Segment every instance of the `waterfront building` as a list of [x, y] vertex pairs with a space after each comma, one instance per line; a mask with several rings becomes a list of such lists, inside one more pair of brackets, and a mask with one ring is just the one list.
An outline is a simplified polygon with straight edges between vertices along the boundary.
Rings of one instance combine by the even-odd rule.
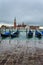
[[30, 29], [34, 30], [39, 29], [39, 26], [30, 26]]

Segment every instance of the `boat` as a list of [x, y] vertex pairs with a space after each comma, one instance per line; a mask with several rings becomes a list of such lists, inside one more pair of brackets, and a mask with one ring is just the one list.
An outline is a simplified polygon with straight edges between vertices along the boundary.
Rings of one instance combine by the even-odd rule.
[[19, 36], [19, 31], [17, 29], [17, 31], [12, 33], [11, 36], [11, 38], [14, 38]]
[[5, 38], [9, 37], [11, 33], [9, 32], [4, 32], [6, 33], [1, 33], [1, 37], [4, 38]]
[[40, 31], [42, 35], [43, 37], [43, 30]]
[[42, 36], [40, 32], [36, 30], [35, 33], [35, 37], [39, 38], [43, 37]]
[[29, 32], [26, 34], [27, 38], [32, 38], [33, 37], [33, 33], [30, 29]]

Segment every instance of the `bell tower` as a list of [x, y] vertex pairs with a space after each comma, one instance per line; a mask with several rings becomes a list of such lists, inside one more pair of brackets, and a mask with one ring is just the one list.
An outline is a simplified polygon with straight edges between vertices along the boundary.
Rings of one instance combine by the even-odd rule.
[[14, 20], [14, 29], [16, 29], [16, 17]]

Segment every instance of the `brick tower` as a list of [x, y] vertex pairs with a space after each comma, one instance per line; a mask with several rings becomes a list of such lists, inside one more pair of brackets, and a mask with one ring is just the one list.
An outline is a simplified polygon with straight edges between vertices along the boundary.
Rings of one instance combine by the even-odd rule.
[[16, 17], [14, 20], [14, 29], [16, 29]]

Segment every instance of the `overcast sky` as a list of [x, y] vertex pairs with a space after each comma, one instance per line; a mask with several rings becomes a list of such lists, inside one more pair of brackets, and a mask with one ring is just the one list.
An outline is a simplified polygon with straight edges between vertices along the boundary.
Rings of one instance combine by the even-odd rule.
[[43, 25], [43, 0], [0, 0], [0, 21], [1, 25], [2, 23], [6, 23], [10, 22], [8, 23], [13, 24], [13, 21], [16, 16], [17, 22], [17, 23], [24, 22], [27, 24], [34, 24], [39, 25], [37, 24], [42, 25]]

